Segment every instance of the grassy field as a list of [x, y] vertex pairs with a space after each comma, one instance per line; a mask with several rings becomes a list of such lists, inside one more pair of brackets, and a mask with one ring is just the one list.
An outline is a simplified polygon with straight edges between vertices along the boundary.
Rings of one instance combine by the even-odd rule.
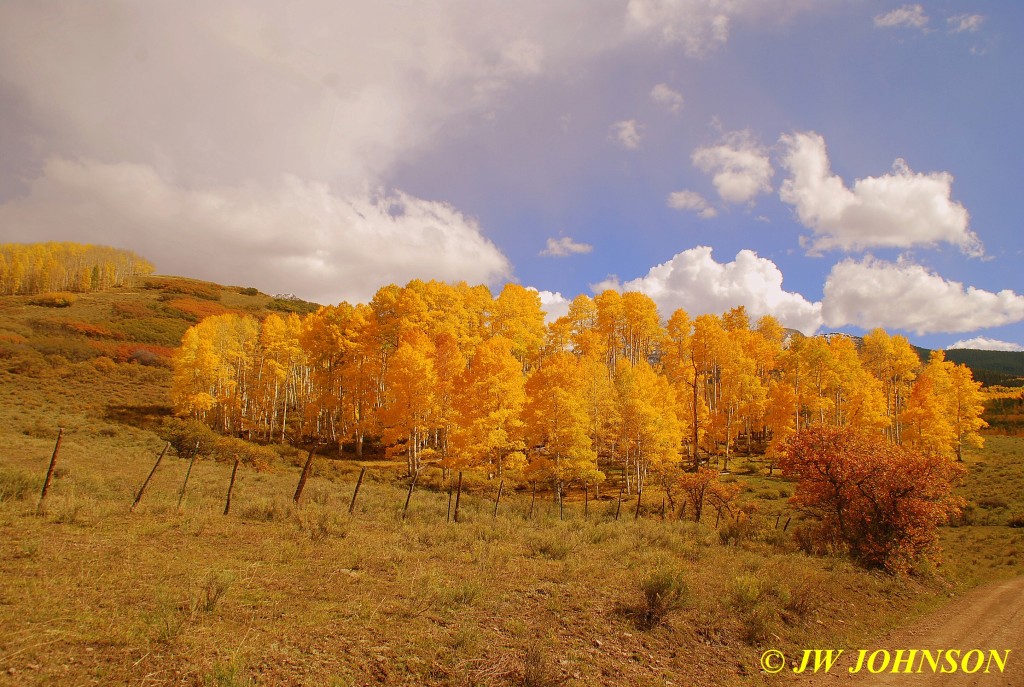
[[[530, 493], [507, 489], [494, 517], [495, 483], [473, 476], [461, 500], [461, 523], [448, 522], [449, 496], [435, 473], [413, 495], [406, 518], [401, 513], [408, 492], [391, 465], [370, 461], [353, 515], [347, 512], [360, 464], [320, 458], [300, 508], [291, 503], [303, 454], [285, 451], [273, 472], [240, 471], [229, 516], [222, 515], [231, 465], [197, 461], [180, 512], [176, 506], [188, 463], [168, 453], [135, 514], [128, 509], [163, 443], [153, 430], [167, 413], [168, 369], [158, 360], [104, 355], [103, 345], [140, 345], [137, 335], [113, 334], [120, 308], [183, 324], [189, 321], [161, 310], [180, 295], [155, 288], [84, 297], [66, 310], [42, 309], [15, 299], [0, 301], [0, 337], [8, 336], [0, 374], [0, 608], [0, 684], [267, 685], [758, 685], [782, 682], [760, 672], [757, 659], [764, 648], [847, 647], [935, 606], [969, 585], [1024, 572], [1024, 529], [1008, 526], [1024, 514], [1024, 438], [995, 436], [969, 460], [970, 475], [960, 491], [969, 506], [956, 526], [942, 528], [945, 564], [923, 567], [906, 579], [862, 570], [839, 557], [805, 555], [797, 544], [798, 519], [784, 532], [793, 485], [740, 457], [733, 465], [746, 502], [757, 507], [753, 520], [692, 523], [660, 518], [661, 495], [649, 494], [639, 521], [631, 500], [616, 521], [614, 498], [591, 503], [587, 518], [579, 495], [565, 504], [564, 521], [548, 495], [531, 507]], [[37, 514], [38, 496], [59, 426], [65, 428], [56, 479], [42, 514]], [[219, 300], [193, 299], [241, 310], [267, 307], [268, 297], [224, 291]], [[52, 333], [56, 319], [105, 327], [112, 335]]]

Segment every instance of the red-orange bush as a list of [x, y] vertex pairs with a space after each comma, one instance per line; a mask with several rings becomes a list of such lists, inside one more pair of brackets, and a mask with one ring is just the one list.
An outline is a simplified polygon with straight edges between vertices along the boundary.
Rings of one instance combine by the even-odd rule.
[[791, 439], [781, 462], [783, 474], [797, 478], [798, 483], [792, 503], [820, 519], [820, 536], [845, 545], [854, 559], [870, 567], [881, 567], [895, 573], [904, 573], [920, 558], [934, 558], [938, 552], [936, 527], [950, 516], [958, 513], [962, 502], [952, 495], [952, 486], [965, 470], [947, 458], [926, 456], [908, 448], [890, 443], [880, 435], [872, 436], [847, 428], [817, 426], [803, 431]]

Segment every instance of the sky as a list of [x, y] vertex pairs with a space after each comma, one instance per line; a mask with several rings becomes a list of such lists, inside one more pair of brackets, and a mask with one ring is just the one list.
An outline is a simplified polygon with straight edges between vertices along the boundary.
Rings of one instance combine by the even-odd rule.
[[885, 328], [925, 347], [1024, 350], [1024, 233], [1021, 228], [1024, 97], [1024, 3], [944, 0], [917, 4], [874, 0], [299, 0], [287, 3], [234, 0], [70, 1], [4, 0], [0, 5], [0, 241], [80, 241], [133, 249], [156, 264], [157, 270], [329, 303], [368, 301], [380, 286], [418, 278], [488, 284], [495, 293], [509, 280], [537, 289], [550, 318], [565, 313], [571, 298], [609, 288], [646, 292], [666, 318], [680, 306], [693, 316], [743, 305], [754, 318], [767, 314], [807, 334]]

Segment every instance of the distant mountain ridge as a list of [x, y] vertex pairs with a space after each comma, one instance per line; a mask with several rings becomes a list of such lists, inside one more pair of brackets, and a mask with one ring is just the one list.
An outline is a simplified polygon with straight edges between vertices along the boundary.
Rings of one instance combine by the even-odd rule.
[[[945, 358], [957, 364], [963, 364], [970, 368], [975, 378], [987, 386], [1001, 385], [1006, 386], [1024, 386], [1024, 352], [998, 351], [975, 349], [958, 349], [945, 349]], [[837, 332], [815, 335], [830, 342], [837, 337], [845, 337], [854, 341], [858, 348], [863, 344], [863, 337]], [[913, 347], [923, 362], [927, 362], [933, 350], [914, 345]], [[788, 345], [789, 340], [794, 336], [804, 336], [798, 330], [785, 329], [784, 345]]]

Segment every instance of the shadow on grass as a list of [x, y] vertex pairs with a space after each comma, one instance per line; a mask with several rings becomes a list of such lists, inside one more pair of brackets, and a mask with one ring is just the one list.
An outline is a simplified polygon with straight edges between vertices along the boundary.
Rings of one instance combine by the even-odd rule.
[[151, 404], [149, 405], [108, 405], [103, 418], [108, 421], [127, 425], [138, 428], [154, 430], [158, 428], [164, 419], [174, 416], [172, 406], [160, 404]]

